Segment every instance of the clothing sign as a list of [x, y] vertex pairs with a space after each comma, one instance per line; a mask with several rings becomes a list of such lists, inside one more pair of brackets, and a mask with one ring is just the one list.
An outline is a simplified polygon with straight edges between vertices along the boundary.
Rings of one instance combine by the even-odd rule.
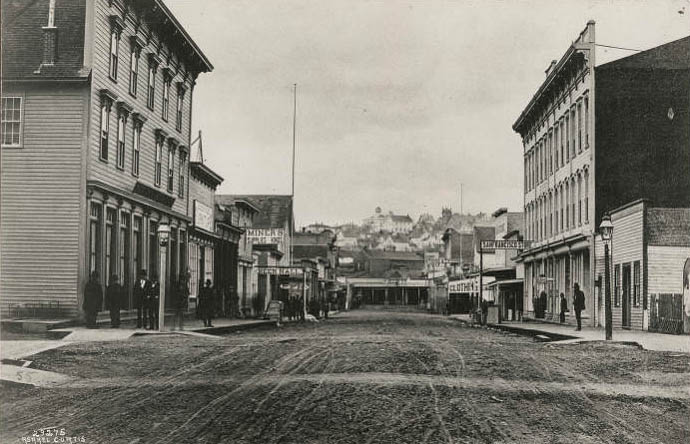
[[525, 241], [515, 240], [483, 240], [480, 245], [482, 250], [523, 250], [525, 247]]
[[459, 281], [452, 281], [448, 283], [448, 293], [470, 293], [475, 291], [474, 286], [474, 280], [461, 280]]
[[210, 232], [214, 232], [213, 225], [213, 209], [210, 207], [194, 199], [194, 226], [205, 230]]
[[277, 244], [281, 243], [284, 237], [285, 231], [284, 229], [274, 228], [248, 228], [246, 232], [247, 239], [253, 242], [253, 244]]

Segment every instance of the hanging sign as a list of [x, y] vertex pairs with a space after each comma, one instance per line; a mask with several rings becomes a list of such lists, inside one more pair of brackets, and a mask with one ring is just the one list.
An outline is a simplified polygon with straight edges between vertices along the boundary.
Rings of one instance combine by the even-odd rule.
[[292, 267], [270, 266], [258, 266], [257, 269], [259, 274], [272, 275], [283, 275], [287, 276], [292, 275], [302, 275], [304, 271], [301, 267]]
[[247, 228], [246, 233], [247, 239], [253, 242], [253, 244], [277, 244], [281, 243], [284, 237], [285, 231], [284, 229], [276, 228]]
[[482, 250], [524, 250], [525, 246], [525, 241], [517, 240], [481, 240], [480, 246]]

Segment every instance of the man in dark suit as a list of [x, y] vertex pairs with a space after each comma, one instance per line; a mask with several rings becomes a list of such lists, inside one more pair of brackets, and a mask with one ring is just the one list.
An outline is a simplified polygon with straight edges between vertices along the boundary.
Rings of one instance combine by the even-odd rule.
[[573, 309], [574, 307], [577, 323], [577, 331], [581, 331], [581, 311], [585, 309], [585, 297], [583, 292], [581, 291], [578, 283], [574, 283], [574, 298]]
[[[141, 328], [147, 324], [147, 313], [144, 307], [148, 294], [149, 294], [151, 285], [147, 278], [147, 273], [144, 269], [140, 270], [138, 278], [134, 284], [133, 293], [134, 304], [137, 310], [137, 328]], [[143, 325], [142, 322], [142, 313], [143, 315]]]

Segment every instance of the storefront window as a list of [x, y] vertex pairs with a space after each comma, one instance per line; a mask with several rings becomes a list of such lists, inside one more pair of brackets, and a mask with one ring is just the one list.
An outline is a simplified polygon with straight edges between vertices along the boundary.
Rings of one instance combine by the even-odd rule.
[[135, 274], [138, 274], [142, 266], [142, 221], [141, 217], [135, 216], [133, 219], [132, 230], [133, 228], [133, 250], [134, 254], [133, 261], [133, 267]]
[[177, 254], [177, 236], [178, 230], [175, 228], [171, 228], [170, 239], [170, 246], [169, 250], [170, 262], [170, 276], [172, 281], [177, 281], [179, 276], [177, 266], [178, 261]]
[[[130, 284], [130, 275], [129, 271], [130, 261], [130, 214], [123, 211], [120, 214], [120, 235], [119, 240], [120, 284], [125, 288], [129, 288]], [[129, 301], [126, 299], [124, 308], [129, 308]]]
[[150, 221], [149, 226], [149, 268], [148, 275], [149, 279], [154, 280], [158, 278], [158, 244], [157, 235], [158, 223], [155, 221]]
[[189, 242], [189, 256], [190, 280], [189, 284], [190, 290], [190, 295], [194, 296], [198, 295], [199, 271], [199, 245], [195, 243]]
[[101, 220], [102, 208], [101, 204], [95, 202], [91, 202], [90, 217], [90, 232], [89, 237], [90, 241], [89, 252], [89, 272], [98, 271], [100, 272], [100, 256], [101, 250], [100, 246], [101, 232]]

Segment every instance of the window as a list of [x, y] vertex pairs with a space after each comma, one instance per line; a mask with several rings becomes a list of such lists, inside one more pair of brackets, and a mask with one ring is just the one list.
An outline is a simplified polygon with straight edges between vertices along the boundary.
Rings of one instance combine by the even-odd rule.
[[3, 97], [2, 100], [1, 119], [2, 125], [2, 146], [9, 147], [17, 147], [21, 146], [21, 137], [22, 97]]
[[571, 154], [573, 158], [576, 156], [576, 114], [575, 107], [573, 107], [570, 114], [570, 121], [571, 125], [570, 126], [571, 148]]
[[558, 233], [558, 211], [559, 206], [558, 201], [558, 189], [557, 187], [555, 192], [554, 190], [554, 198], [553, 200], [554, 204], [553, 221], [554, 233]]
[[570, 228], [570, 214], [569, 209], [570, 205], [569, 204], [570, 200], [569, 183], [566, 183], [565, 187], [566, 201], [565, 215], [566, 221], [565, 228], [566, 230]]
[[564, 136], [565, 132], [565, 124], [564, 126], [562, 119], [560, 125], [561, 129], [559, 132], [561, 139], [560, 146], [561, 144], [561, 166], [565, 166], [565, 161], [563, 141]]
[[142, 124], [140, 121], [135, 120], [133, 127], [133, 141], [132, 145], [133, 149], [132, 156], [132, 173], [135, 177], [139, 175], [140, 148], [140, 140]]
[[561, 187], [560, 192], [560, 214], [561, 224], [560, 229], [562, 232], [565, 228], [565, 224], [564, 209], [565, 205], [566, 197], [564, 194], [564, 190], [562, 185]]
[[575, 212], [576, 205], [575, 201], [576, 193], [576, 185], [575, 178], [572, 178], [571, 183], [571, 217], [572, 215], [571, 227], [575, 228], [576, 222], [576, 210]]
[[578, 225], [582, 226], [582, 180], [581, 175], [578, 175], [577, 184], [577, 194], [578, 210], [577, 215], [578, 213]]
[[618, 307], [620, 304], [620, 264], [616, 264], [614, 268], [614, 306]]
[[116, 160], [117, 168], [124, 169], [125, 161], [125, 138], [126, 118], [126, 114], [121, 112], [118, 117], [117, 141], [117, 156]]
[[635, 261], [633, 267], [633, 305], [637, 307], [640, 305], [640, 261]]
[[588, 97], [584, 97], [584, 111], [585, 141], [585, 148], [586, 150], [589, 146], [589, 104]]
[[161, 186], [162, 162], [162, 148], [163, 142], [161, 137], [157, 137], [156, 143], [155, 162], [155, 186]]
[[155, 103], [155, 86], [157, 67], [156, 63], [149, 61], [148, 80], [148, 94], [147, 105], [149, 109], [153, 110]]
[[186, 154], [180, 150], [179, 159], [179, 169], [178, 192], [178, 197], [184, 197], [185, 178], [186, 168]]
[[557, 122], [554, 129], [554, 171], [558, 170], [559, 166], [559, 125]]
[[130, 58], [130, 64], [129, 91], [131, 95], [136, 96], [137, 92], [138, 78], [138, 72], [140, 53], [140, 49], [137, 43], [132, 43]]
[[171, 80], [170, 76], [166, 76], [163, 85], [162, 111], [162, 116], [163, 120], [168, 121], [169, 99], [170, 88], [171, 84]]
[[174, 167], [174, 159], [175, 149], [174, 145], [170, 144], [168, 152], [168, 173], [167, 190], [169, 193], [173, 193]]
[[101, 233], [101, 212], [102, 208], [101, 204], [92, 201], [90, 205], [89, 230], [89, 272], [100, 271], [100, 257], [101, 249], [100, 245]]
[[130, 258], [129, 252], [130, 248], [130, 214], [124, 211], [120, 211], [120, 224], [119, 247], [119, 264], [120, 284], [125, 288], [129, 288], [130, 282], [129, 270]]
[[120, 32], [119, 27], [113, 26], [111, 30], [110, 41], [110, 60], [109, 75], [112, 80], [117, 80], [118, 64], [118, 56], [119, 48]]
[[566, 130], [565, 133], [566, 144], [565, 142], [566, 154], [566, 162], [569, 162], [570, 158], [570, 143], [569, 139], [570, 129], [570, 121], [568, 115], [566, 115], [565, 120], [565, 126]]
[[115, 232], [116, 212], [114, 208], [106, 207], [106, 220], [105, 243], [105, 267], [106, 267], [102, 282], [106, 283], [109, 282], [111, 276], [117, 272], [117, 261], [116, 238]]
[[139, 216], [134, 216], [132, 225], [133, 233], [132, 239], [133, 245], [132, 249], [134, 254], [133, 261], [133, 269], [136, 276], [141, 268], [142, 264], [142, 218]]
[[109, 139], [109, 119], [111, 107], [111, 101], [107, 98], [103, 96], [101, 103], [101, 132], [100, 139], [100, 159], [107, 162], [108, 160], [108, 154], [109, 149], [108, 145]]
[[157, 237], [158, 222], [151, 220], [149, 223], [149, 261], [148, 278], [152, 280], [158, 280], [158, 259], [159, 247]]
[[178, 89], [176, 109], [176, 127], [177, 131], [182, 131], [182, 121], [183, 105], [185, 93], [185, 89], [182, 84], [178, 84]]
[[578, 125], [577, 129], [578, 145], [578, 152], [581, 153], [582, 151], [582, 102], [577, 103], [577, 117]]
[[589, 222], [588, 200], [589, 190], [588, 180], [589, 176], [588, 170], [586, 170], [584, 176], [585, 189], [584, 194], [584, 205], [585, 219], [585, 223]]
[[549, 131], [548, 140], [548, 153], [549, 157], [548, 164], [549, 165], [548, 172], [549, 175], [553, 174], [553, 133]]

